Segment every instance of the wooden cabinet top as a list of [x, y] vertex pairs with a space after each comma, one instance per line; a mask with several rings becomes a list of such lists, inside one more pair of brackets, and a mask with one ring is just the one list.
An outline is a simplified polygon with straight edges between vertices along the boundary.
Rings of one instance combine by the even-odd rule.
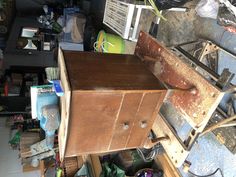
[[154, 91], [161, 90], [165, 90], [165, 88], [161, 82], [151, 73], [137, 56], [133, 55], [107, 54], [98, 53], [92, 52], [65, 51], [63, 51], [66, 68], [68, 74], [68, 78], [72, 91], [79, 90], [108, 90], [135, 90], [133, 91], [141, 90], [149, 90]]

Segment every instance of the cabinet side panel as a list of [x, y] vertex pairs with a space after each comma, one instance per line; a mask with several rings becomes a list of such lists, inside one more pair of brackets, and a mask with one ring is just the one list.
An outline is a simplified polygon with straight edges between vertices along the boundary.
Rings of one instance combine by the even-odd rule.
[[155, 92], [153, 93], [145, 93], [145, 95], [144, 95], [141, 103], [137, 112], [136, 116], [132, 130], [130, 137], [127, 144], [127, 148], [133, 148], [142, 146], [143, 142], [147, 137], [150, 130], [151, 130], [153, 122], [155, 119], [159, 110], [161, 102], [162, 104], [164, 97], [164, 96], [162, 92]]
[[80, 92], [76, 91], [72, 93], [71, 107], [70, 128], [66, 152], [66, 156], [73, 156], [81, 154], [95, 153], [107, 151], [109, 147], [111, 141], [113, 130], [113, 125], [117, 118], [122, 99], [122, 94], [120, 93], [86, 92]]
[[143, 93], [126, 93], [124, 97], [121, 109], [119, 115], [119, 117], [116, 123], [115, 128], [112, 139], [111, 145], [109, 149], [112, 150], [116, 150], [125, 149], [128, 138], [131, 132], [132, 127], [134, 123], [135, 116], [140, 102], [142, 98]]
[[70, 115], [70, 106], [71, 90], [67, 72], [66, 67], [64, 61], [64, 57], [62, 53], [61, 49], [59, 49], [58, 54], [58, 63], [60, 71], [60, 78], [62, 87], [64, 91], [64, 95], [61, 97], [60, 98], [60, 105], [61, 117], [61, 121], [59, 129], [58, 137], [59, 149], [61, 161], [63, 161], [65, 154], [67, 141], [68, 131], [68, 126]]

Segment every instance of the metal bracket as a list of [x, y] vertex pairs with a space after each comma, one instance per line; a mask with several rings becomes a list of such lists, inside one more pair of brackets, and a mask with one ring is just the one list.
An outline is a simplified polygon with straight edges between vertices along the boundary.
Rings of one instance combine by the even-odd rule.
[[228, 68], [225, 68], [219, 78], [216, 84], [216, 85], [222, 89], [224, 89], [228, 88], [228, 87], [230, 84], [235, 74], [230, 72]]

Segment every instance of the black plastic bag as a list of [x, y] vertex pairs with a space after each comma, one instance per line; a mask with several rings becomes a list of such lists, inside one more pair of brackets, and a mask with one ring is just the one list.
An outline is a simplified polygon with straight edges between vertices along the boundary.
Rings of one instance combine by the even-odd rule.
[[84, 42], [83, 40], [84, 47], [84, 51], [92, 51], [94, 50], [93, 46], [94, 42], [96, 42], [97, 33], [96, 32], [95, 28], [93, 24], [92, 16], [88, 16], [86, 20], [86, 22], [84, 32]]
[[191, 0], [156, 0], [155, 3], [158, 9], [161, 10], [169, 9], [173, 7], [178, 7], [183, 5], [187, 2]]

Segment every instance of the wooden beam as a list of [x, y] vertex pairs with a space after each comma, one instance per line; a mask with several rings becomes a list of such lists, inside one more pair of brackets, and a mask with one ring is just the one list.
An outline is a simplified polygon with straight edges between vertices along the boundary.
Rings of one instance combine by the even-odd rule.
[[182, 177], [182, 176], [178, 170], [172, 163], [168, 157], [167, 154], [162, 154], [164, 155], [158, 155], [156, 159], [155, 158], [155, 162], [156, 162], [158, 166], [160, 166], [164, 173], [164, 177]]

